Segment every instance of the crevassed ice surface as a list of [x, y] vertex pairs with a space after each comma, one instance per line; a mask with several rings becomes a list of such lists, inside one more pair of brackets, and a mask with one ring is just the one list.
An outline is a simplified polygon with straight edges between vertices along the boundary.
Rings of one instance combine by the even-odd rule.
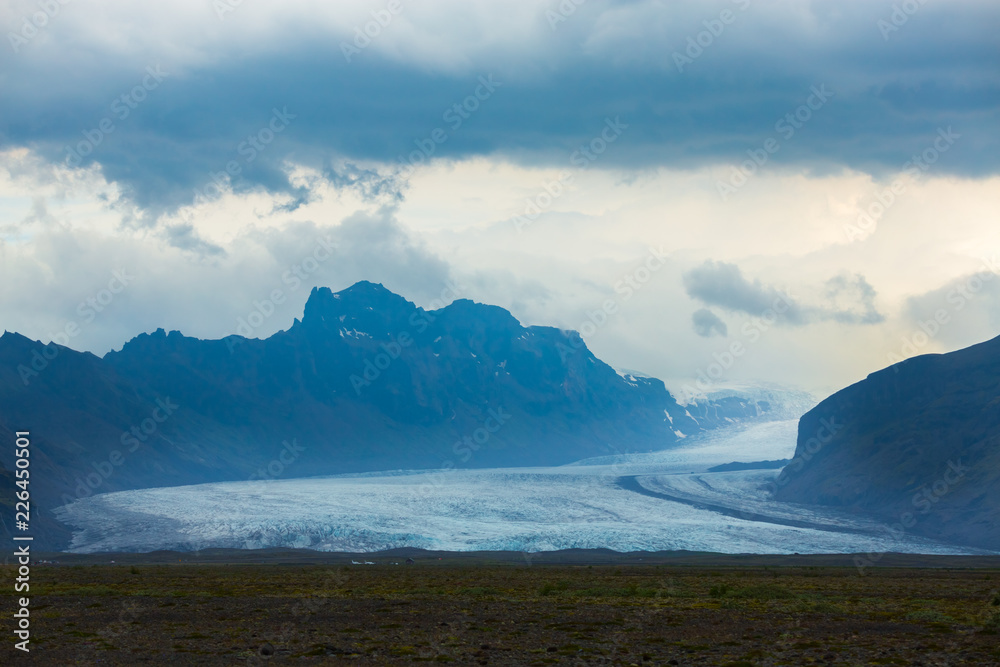
[[794, 452], [796, 421], [760, 424], [694, 438], [683, 447], [661, 452], [609, 456], [560, 467], [371, 473], [360, 475], [269, 481], [234, 482], [110, 493], [79, 500], [57, 510], [58, 517], [75, 528], [72, 550], [80, 552], [175, 550], [218, 548], [304, 547], [321, 550], [364, 552], [407, 546], [438, 550], [519, 550], [528, 552], [574, 548], [607, 548], [619, 551], [689, 550], [734, 553], [824, 553], [847, 552], [984, 553], [909, 536], [893, 535], [877, 522], [820, 509], [771, 502], [764, 487], [779, 472], [774, 469], [710, 474], [705, 469], [724, 462], [790, 458]]

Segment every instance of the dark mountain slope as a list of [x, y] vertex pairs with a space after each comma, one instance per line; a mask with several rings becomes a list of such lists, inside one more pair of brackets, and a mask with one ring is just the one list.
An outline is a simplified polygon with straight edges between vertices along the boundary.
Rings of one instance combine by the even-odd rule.
[[917, 356], [878, 372], [824, 400], [800, 420], [797, 453], [779, 480], [777, 498], [788, 501], [841, 506], [870, 512], [882, 517], [893, 530], [903, 529], [912, 534], [1000, 550], [1000, 337], [950, 354]]

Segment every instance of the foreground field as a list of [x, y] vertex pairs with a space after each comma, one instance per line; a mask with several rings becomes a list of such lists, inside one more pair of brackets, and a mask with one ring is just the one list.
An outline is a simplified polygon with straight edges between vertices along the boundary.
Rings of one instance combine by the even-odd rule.
[[[14, 651], [9, 638], [4, 664], [70, 665], [403, 664], [418, 662], [507, 665], [591, 664], [640, 665], [796, 665], [811, 664], [1000, 665], [1000, 569], [869, 569], [863, 577], [852, 567], [697, 567], [670, 565], [562, 565], [452, 562], [428, 558], [409, 565], [383, 559], [378, 565], [171, 564], [38, 566], [32, 570], [32, 650], [29, 656]], [[12, 567], [4, 575], [13, 581]]]

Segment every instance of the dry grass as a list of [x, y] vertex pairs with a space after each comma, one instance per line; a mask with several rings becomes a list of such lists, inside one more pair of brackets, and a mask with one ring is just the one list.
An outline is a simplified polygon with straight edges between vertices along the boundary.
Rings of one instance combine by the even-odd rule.
[[269, 664], [410, 664], [416, 662], [513, 665], [583, 664], [776, 665], [827, 664], [1000, 664], [1000, 572], [993, 570], [877, 569], [862, 577], [849, 568], [703, 568], [660, 566], [549, 566], [419, 563], [413, 566], [183, 565], [36, 567], [32, 572], [32, 653], [18, 663], [47, 665], [102, 664], [266, 664], [258, 654], [266, 644], [273, 650]]

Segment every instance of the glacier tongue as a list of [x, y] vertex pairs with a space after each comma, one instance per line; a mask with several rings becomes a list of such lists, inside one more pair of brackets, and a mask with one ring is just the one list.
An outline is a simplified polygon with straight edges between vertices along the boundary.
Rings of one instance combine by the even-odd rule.
[[[894, 539], [876, 524], [826, 511], [776, 504], [759, 489], [779, 471], [703, 472], [710, 466], [735, 460], [750, 461], [788, 457], [794, 449], [794, 422], [778, 422], [702, 437], [680, 449], [648, 454], [628, 454], [553, 468], [425, 471], [269, 481], [233, 482], [101, 494], [58, 508], [57, 516], [75, 529], [71, 549], [77, 552], [179, 550], [218, 548], [299, 547], [330, 551], [375, 551], [405, 546], [439, 550], [516, 550], [529, 552], [573, 548], [606, 548], [621, 551], [689, 550], [734, 553], [795, 553], [871, 552], [970, 553], [974, 551], [914, 538]], [[622, 481], [634, 478], [633, 489]]]

